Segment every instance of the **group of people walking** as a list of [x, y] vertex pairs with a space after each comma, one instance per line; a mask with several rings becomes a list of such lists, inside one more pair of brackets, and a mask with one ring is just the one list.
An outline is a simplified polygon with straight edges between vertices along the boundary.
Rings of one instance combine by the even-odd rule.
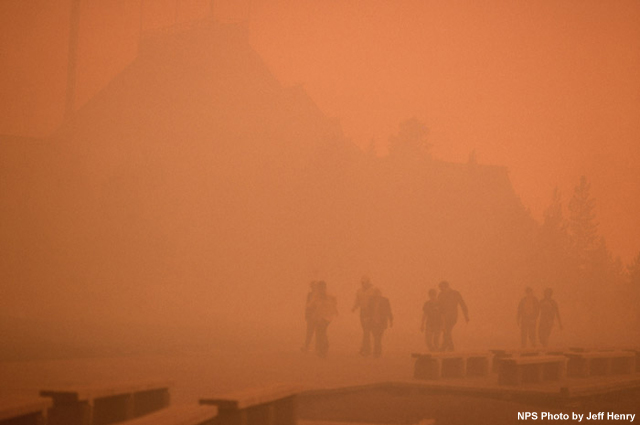
[[[454, 347], [452, 336], [452, 331], [457, 321], [459, 305], [467, 323], [469, 319], [467, 307], [459, 292], [451, 289], [448, 282], [444, 281], [439, 284], [440, 295], [433, 289], [429, 291], [429, 300], [424, 304], [421, 329], [425, 334], [427, 345], [431, 351], [453, 351]], [[352, 312], [359, 311], [362, 330], [362, 341], [360, 346], [359, 355], [366, 356], [380, 357], [382, 352], [382, 340], [385, 330], [393, 326], [394, 319], [389, 299], [383, 296], [379, 288], [375, 287], [367, 276], [363, 276], [361, 280], [361, 287], [357, 292]], [[337, 314], [337, 305], [335, 297], [327, 294], [325, 281], [312, 281], [306, 302], [305, 316], [307, 324], [305, 343], [302, 350], [308, 351], [315, 334], [316, 342], [316, 353], [321, 357], [325, 357], [328, 352], [328, 346], [327, 329], [329, 324]], [[438, 344], [442, 333], [442, 345]]]
[[[451, 288], [447, 281], [443, 281], [439, 283], [440, 294], [434, 289], [429, 289], [429, 300], [424, 303], [423, 310], [423, 314], [421, 324], [421, 330], [425, 335], [425, 340], [429, 351], [454, 351], [454, 346], [452, 332], [458, 318], [458, 305], [462, 311], [465, 321], [469, 322], [468, 308], [459, 292]], [[442, 334], [442, 344], [439, 343]]]
[[557, 317], [559, 328], [562, 329], [562, 324], [557, 303], [552, 298], [553, 291], [549, 288], [545, 289], [543, 299], [539, 301], [533, 292], [533, 288], [527, 287], [525, 290], [525, 295], [519, 303], [516, 320], [521, 329], [521, 344], [522, 348], [526, 348], [528, 340], [532, 347], [536, 347], [536, 329], [537, 327], [539, 342], [543, 347], [547, 347], [551, 331]]
[[[468, 309], [460, 293], [452, 288], [446, 280], [438, 284], [440, 293], [435, 289], [430, 289], [428, 293], [429, 299], [424, 303], [420, 329], [424, 333], [425, 341], [429, 351], [454, 351], [452, 332], [458, 320], [458, 308], [462, 311], [465, 322], [469, 322]], [[362, 336], [359, 355], [366, 356], [380, 357], [382, 352], [382, 340], [385, 330], [393, 326], [394, 319], [389, 299], [383, 296], [379, 288], [375, 287], [367, 276], [363, 276], [351, 312], [359, 311]], [[527, 287], [517, 309], [517, 323], [521, 330], [521, 348], [526, 348], [528, 341], [534, 348], [538, 340], [543, 347], [547, 347], [552, 329], [557, 319], [560, 330], [562, 326], [557, 302], [552, 298], [553, 291], [549, 288], [545, 289], [543, 300], [538, 300], [531, 287]], [[328, 326], [338, 313], [336, 298], [327, 293], [326, 281], [312, 281], [306, 302], [305, 316], [307, 325], [306, 338], [302, 351], [308, 351], [315, 335], [316, 340], [316, 353], [321, 357], [326, 357], [329, 346], [327, 332]]]
[[[367, 277], [362, 277], [362, 287], [358, 290], [352, 311], [360, 310], [360, 318], [363, 331], [363, 336], [360, 354], [364, 356], [372, 355], [372, 347], [371, 340], [373, 336], [373, 356], [380, 357], [382, 350], [382, 336], [385, 330], [393, 325], [393, 316], [388, 298], [384, 297], [379, 289], [373, 286]], [[337, 305], [335, 296], [327, 294], [325, 281], [312, 281], [306, 302], [305, 317], [307, 324], [305, 343], [302, 350], [307, 352], [315, 335], [316, 341], [316, 354], [321, 357], [326, 357], [329, 345], [327, 334], [327, 329], [329, 324], [337, 314]]]
[[364, 276], [361, 281], [361, 287], [357, 292], [355, 301], [352, 308], [352, 313], [360, 309], [360, 320], [363, 333], [361, 347], [359, 353], [363, 356], [369, 356], [371, 353], [371, 337], [373, 337], [373, 357], [380, 357], [382, 350], [382, 337], [386, 329], [393, 326], [393, 316], [388, 298], [382, 296], [381, 291], [372, 285], [368, 277]]

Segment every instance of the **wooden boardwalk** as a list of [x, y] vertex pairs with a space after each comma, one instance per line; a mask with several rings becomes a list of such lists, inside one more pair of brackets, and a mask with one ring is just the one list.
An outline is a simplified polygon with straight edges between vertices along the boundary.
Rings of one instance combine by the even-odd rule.
[[[153, 359], [121, 358], [116, 359], [18, 363], [0, 369], [9, 379], [0, 384], [10, 383], [15, 390], [7, 387], [4, 391], [11, 395], [34, 387], [45, 393], [55, 394], [65, 400], [86, 402], [103, 400], [111, 402], [130, 400], [129, 393], [153, 394], [154, 399], [162, 400], [162, 411], [138, 422], [146, 424], [154, 418], [161, 423], [171, 423], [176, 418], [184, 418], [198, 422], [201, 412], [210, 413], [195, 406], [199, 400], [207, 400], [223, 410], [252, 410], [246, 418], [281, 418], [279, 407], [264, 409], [254, 407], [282, 398], [283, 413], [292, 411], [289, 401], [295, 392], [298, 422], [417, 424], [426, 419], [449, 424], [488, 424], [515, 423], [519, 411], [612, 411], [634, 414], [640, 407], [640, 373], [572, 378], [513, 386], [499, 385], [498, 375], [441, 377], [435, 380], [413, 379], [413, 361], [408, 353], [392, 354], [380, 359], [362, 358], [353, 354], [334, 353], [334, 357], [323, 359], [298, 353], [266, 353], [255, 361], [248, 357], [220, 358], [205, 353], [197, 356]], [[100, 385], [66, 385], [74, 369], [82, 369], [82, 376]], [[177, 382], [176, 390], [171, 392], [171, 407], [165, 409], [166, 399], [155, 390], [169, 386], [166, 380]], [[108, 383], [106, 376], [130, 376], [143, 383]], [[281, 391], [274, 384], [291, 383], [300, 387], [292, 393], [288, 385]], [[262, 389], [256, 393], [248, 390], [255, 387]], [[136, 403], [119, 403], [130, 408]]]
[[375, 390], [382, 390], [396, 392], [419, 390], [434, 393], [445, 393], [507, 399], [512, 400], [519, 398], [529, 400], [536, 398], [566, 400], [574, 398], [588, 397], [630, 390], [640, 390], [640, 374], [635, 375], [612, 376], [589, 379], [566, 379], [562, 381], [553, 381], [517, 386], [509, 386], [499, 385], [496, 376], [482, 377], [477, 377], [470, 379], [445, 379], [428, 381], [413, 379], [390, 381], [368, 384], [330, 388], [319, 388], [309, 389], [301, 393], [301, 398], [318, 396], [357, 393]]
[[640, 373], [633, 376], [614, 376], [595, 379], [567, 379], [557, 382], [547, 382], [517, 386], [506, 386], [498, 384], [496, 375], [466, 379], [445, 379], [428, 381], [412, 379], [361, 385], [308, 390], [299, 395], [299, 418], [311, 421], [340, 421], [358, 423], [416, 423], [426, 418], [435, 419], [435, 423], [489, 425], [517, 423], [518, 412], [549, 412], [554, 413], [579, 412], [583, 414], [593, 411], [610, 411], [636, 414], [640, 408]]
[[16, 396], [4, 396], [0, 398], [0, 424], [7, 424], [19, 423], [23, 425], [40, 425], [46, 423], [47, 411], [52, 405], [51, 400], [43, 398]]

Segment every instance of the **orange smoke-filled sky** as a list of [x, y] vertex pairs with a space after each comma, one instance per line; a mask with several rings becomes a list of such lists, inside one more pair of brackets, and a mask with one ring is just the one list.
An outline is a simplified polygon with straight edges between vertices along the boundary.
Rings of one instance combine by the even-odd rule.
[[[601, 232], [613, 252], [628, 263], [640, 250], [640, 23], [640, 1], [556, 0], [535, 1], [447, 2], [421, 0], [267, 0], [215, 1], [215, 16], [222, 21], [248, 21], [251, 43], [284, 85], [302, 84], [325, 113], [339, 118], [348, 137], [363, 148], [375, 139], [381, 154], [399, 122], [415, 115], [429, 126], [434, 157], [463, 163], [474, 148], [479, 162], [508, 166], [513, 186], [535, 218], [540, 219], [556, 184], [561, 190], [566, 204], [581, 174], [591, 180]], [[52, 132], [63, 118], [70, 2], [6, 0], [0, 2], [0, 73], [0, 133], [41, 136]], [[141, 24], [145, 30], [201, 18], [209, 12], [210, 0], [82, 0], [81, 12], [77, 104], [84, 103], [135, 57]]]

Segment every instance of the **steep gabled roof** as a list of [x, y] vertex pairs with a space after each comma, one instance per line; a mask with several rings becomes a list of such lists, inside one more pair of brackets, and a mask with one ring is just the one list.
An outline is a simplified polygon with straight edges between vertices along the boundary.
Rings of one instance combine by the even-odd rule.
[[136, 143], [141, 144], [178, 144], [183, 149], [206, 149], [210, 151], [236, 152], [243, 155], [258, 152], [268, 158], [284, 155], [294, 162], [305, 162], [326, 137], [334, 137], [339, 130], [335, 123], [322, 113], [301, 87], [286, 88], [279, 83], [249, 43], [246, 29], [241, 25], [225, 25], [212, 22], [208, 22], [180, 31], [154, 35], [142, 43], [138, 57], [99, 93], [77, 111], [74, 118], [63, 125], [54, 137], [92, 144], [91, 150], [102, 144]]

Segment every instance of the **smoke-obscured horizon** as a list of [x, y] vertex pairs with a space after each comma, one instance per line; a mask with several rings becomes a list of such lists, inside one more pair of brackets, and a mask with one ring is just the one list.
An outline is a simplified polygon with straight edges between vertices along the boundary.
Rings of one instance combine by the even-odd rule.
[[[48, 138], [2, 137], [0, 158], [1, 226], [1, 331], [18, 345], [3, 355], [19, 357], [42, 344], [64, 355], [155, 347], [217, 346], [296, 346], [303, 341], [305, 299], [310, 280], [323, 279], [338, 300], [339, 315], [329, 329], [339, 347], [348, 350], [358, 334], [358, 317], [350, 311], [363, 274], [389, 298], [397, 320], [386, 340], [391, 349], [410, 349], [424, 345], [418, 328], [427, 291], [445, 279], [464, 296], [472, 320], [456, 326], [456, 339], [464, 349], [518, 344], [516, 309], [527, 285], [541, 298], [544, 288], [553, 287], [566, 329], [553, 331], [553, 345], [621, 345], [638, 340], [638, 261], [628, 269], [605, 244], [601, 228], [618, 224], [599, 216], [591, 178], [559, 182], [571, 188], [554, 197], [549, 191], [541, 219], [536, 219], [510, 181], [518, 163], [488, 164], [474, 153], [457, 161], [441, 159], [443, 141], [436, 114], [423, 121], [421, 112], [400, 117], [384, 147], [360, 148], [342, 129], [354, 125], [328, 117], [306, 88], [283, 84], [252, 45], [247, 25], [204, 22], [179, 31], [162, 31], [145, 38], [135, 59]], [[637, 210], [631, 202], [624, 210]]]

